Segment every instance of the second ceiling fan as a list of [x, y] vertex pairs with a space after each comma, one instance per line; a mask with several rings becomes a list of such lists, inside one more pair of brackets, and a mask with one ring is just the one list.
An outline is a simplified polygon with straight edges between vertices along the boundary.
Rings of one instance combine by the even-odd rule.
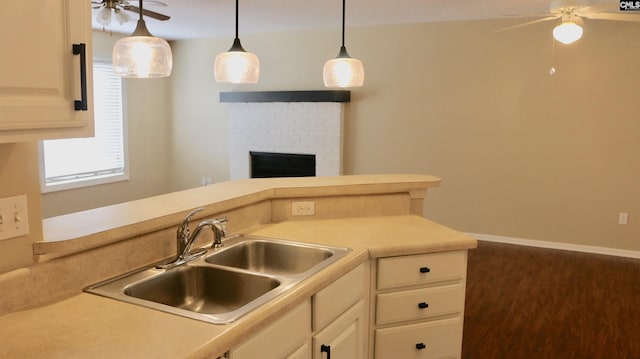
[[[96, 21], [103, 26], [109, 26], [114, 18], [121, 25], [129, 21], [130, 15], [126, 12], [128, 11], [139, 14], [140, 8], [131, 4], [125, 0], [94, 0], [92, 2], [94, 9], [100, 9], [96, 16]], [[143, 9], [143, 15], [161, 21], [165, 21], [170, 19], [169, 16], [156, 12], [145, 9]], [[152, 0], [148, 0], [144, 2], [147, 4], [166, 7], [168, 4], [158, 1]]]
[[597, 4], [591, 5], [588, 0], [555, 0], [550, 2], [549, 13], [537, 15], [531, 15], [532, 17], [539, 16], [543, 18], [519, 24], [498, 30], [496, 31], [503, 31], [510, 30], [543, 22], [555, 20], [560, 20], [560, 24], [554, 28], [553, 34], [555, 39], [565, 44], [573, 43], [582, 37], [584, 25], [584, 19], [593, 20], [602, 20], [632, 22], [640, 22], [640, 16], [628, 13], [624, 13], [620, 12], [616, 3]]

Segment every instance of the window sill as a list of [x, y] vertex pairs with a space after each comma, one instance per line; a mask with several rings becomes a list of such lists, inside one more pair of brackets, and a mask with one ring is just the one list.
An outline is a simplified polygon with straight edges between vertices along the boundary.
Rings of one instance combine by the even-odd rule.
[[122, 173], [124, 174], [107, 175], [100, 177], [96, 177], [89, 179], [57, 184], [51, 185], [41, 184], [41, 191], [43, 194], [76, 189], [84, 188], [118, 182], [128, 181], [129, 177], [128, 173]]

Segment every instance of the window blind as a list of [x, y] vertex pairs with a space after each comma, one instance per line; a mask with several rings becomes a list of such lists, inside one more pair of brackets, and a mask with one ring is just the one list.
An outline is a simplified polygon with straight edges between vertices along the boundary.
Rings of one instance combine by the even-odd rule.
[[122, 87], [122, 80], [115, 75], [112, 65], [108, 63], [96, 61], [93, 66], [95, 137], [57, 140], [48, 140], [43, 142], [45, 182], [46, 187], [77, 182], [81, 182], [125, 174], [126, 169], [123, 114]]

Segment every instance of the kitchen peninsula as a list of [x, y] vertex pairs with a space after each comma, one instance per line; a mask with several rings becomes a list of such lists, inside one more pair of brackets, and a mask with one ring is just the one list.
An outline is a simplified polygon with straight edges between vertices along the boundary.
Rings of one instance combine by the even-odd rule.
[[[440, 178], [424, 175], [362, 175], [333, 177], [260, 179], [232, 181], [44, 220], [45, 240], [34, 244], [34, 253], [40, 263], [0, 275], [0, 339], [0, 357], [106, 358], [137, 357], [172, 358], [215, 358], [226, 353], [232, 358], [241, 358], [246, 343], [258, 340], [269, 327], [287, 318], [296, 307], [312, 325], [302, 337], [300, 346], [281, 353], [287, 357], [324, 358], [316, 344], [332, 328], [349, 318], [357, 318], [359, 330], [357, 335], [358, 357], [374, 358], [394, 348], [397, 333], [409, 338], [413, 333], [435, 337], [446, 332], [454, 355], [460, 356], [466, 270], [466, 251], [476, 246], [476, 239], [423, 218], [423, 203], [428, 189], [439, 184]], [[86, 286], [174, 256], [176, 251], [175, 232], [185, 215], [195, 207], [203, 207], [195, 221], [227, 215], [229, 233], [245, 233], [264, 237], [352, 248], [350, 253], [325, 269], [233, 323], [215, 325], [81, 292]], [[318, 308], [330, 289], [355, 271], [362, 279], [363, 294], [348, 309], [339, 311], [326, 325], [319, 322]], [[433, 296], [430, 311], [416, 314], [389, 312], [384, 306], [415, 294]], [[313, 215], [293, 216], [293, 202], [314, 202]], [[415, 263], [432, 279], [414, 279], [401, 271]], [[411, 343], [411, 350], [437, 350], [437, 343]], [[203, 236], [200, 246], [209, 243], [212, 238]]]

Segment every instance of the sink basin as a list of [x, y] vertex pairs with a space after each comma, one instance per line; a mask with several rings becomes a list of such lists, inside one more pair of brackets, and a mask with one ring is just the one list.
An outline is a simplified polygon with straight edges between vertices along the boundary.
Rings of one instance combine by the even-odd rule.
[[234, 321], [294, 287], [302, 281], [317, 273], [346, 255], [351, 249], [338, 247], [323, 246], [254, 236], [239, 235], [223, 240], [224, 247], [219, 249], [209, 249], [205, 255], [173, 268], [163, 269], [152, 267], [123, 275], [85, 288], [87, 292], [137, 305], [216, 324], [226, 324]]
[[125, 288], [124, 293], [129, 296], [195, 312], [209, 314], [217, 314], [231, 312], [243, 306], [280, 285], [279, 281], [271, 277], [224, 270], [217, 268], [197, 266], [181, 266], [172, 271], [138, 283]]
[[255, 240], [247, 240], [221, 250], [206, 258], [206, 262], [218, 265], [240, 268], [260, 273], [295, 275], [305, 272], [318, 264], [331, 257], [335, 253], [331, 249], [305, 244], [268, 240]]

